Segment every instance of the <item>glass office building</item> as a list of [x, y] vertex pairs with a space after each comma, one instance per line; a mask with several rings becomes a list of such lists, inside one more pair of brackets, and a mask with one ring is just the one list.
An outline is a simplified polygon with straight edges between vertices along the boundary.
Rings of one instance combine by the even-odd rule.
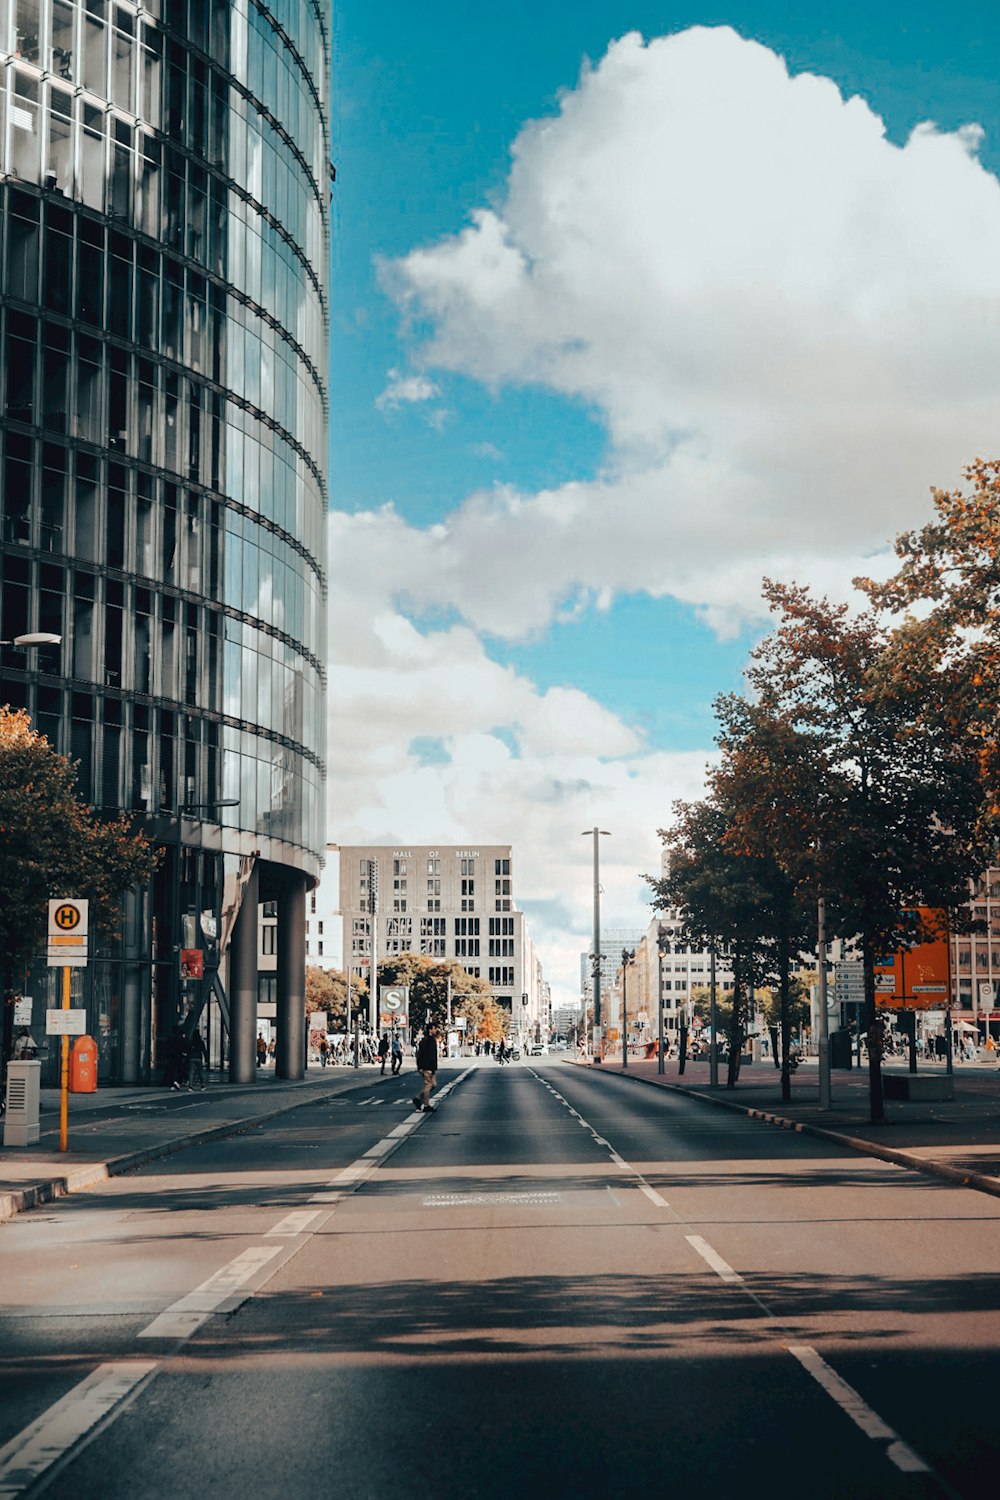
[[[252, 1077], [256, 1006], [257, 902], [275, 903], [279, 919], [278, 1013], [279, 1067], [289, 1077], [301, 1071], [305, 893], [318, 877], [324, 845], [324, 707], [329, 181], [330, 0], [0, 0], [0, 266], [2, 558], [0, 637], [51, 631], [61, 645], [2, 651], [2, 701], [25, 707], [53, 745], [79, 762], [80, 794], [99, 808], [127, 808], [166, 854], [152, 891], [129, 897], [121, 941], [104, 948], [81, 979], [105, 1079], [131, 1081], [152, 1076], [158, 1045], [177, 1021], [207, 1006], [214, 1045], [237, 1083]], [[202, 949], [205, 977], [182, 978], [179, 954]], [[39, 1006], [48, 979], [43, 968], [28, 978]]]

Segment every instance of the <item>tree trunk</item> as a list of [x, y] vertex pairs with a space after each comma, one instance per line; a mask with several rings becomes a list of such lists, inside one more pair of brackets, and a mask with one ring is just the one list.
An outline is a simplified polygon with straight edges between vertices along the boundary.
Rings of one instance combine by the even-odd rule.
[[790, 956], [787, 941], [781, 940], [779, 950], [779, 990], [781, 1045], [781, 1098], [786, 1102], [791, 1099], [790, 1042]]
[[874, 945], [867, 934], [863, 939], [862, 948], [864, 971], [865, 1003], [865, 1021], [868, 1051], [870, 1114], [870, 1123], [881, 1123], [885, 1119], [882, 1071], [883, 1038], [884, 1026], [877, 1013], [875, 1002], [874, 961]]
[[735, 949], [734, 971], [734, 984], [731, 1016], [728, 1034], [729, 1052], [727, 1078], [727, 1089], [734, 1089], [738, 1080], [742, 1050], [742, 1027], [743, 995], [744, 989], [742, 967], [742, 957], [739, 944]]

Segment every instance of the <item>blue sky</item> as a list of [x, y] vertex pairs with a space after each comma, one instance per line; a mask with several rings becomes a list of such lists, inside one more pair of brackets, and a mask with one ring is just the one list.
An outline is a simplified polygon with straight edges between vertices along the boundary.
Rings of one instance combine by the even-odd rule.
[[[996, 338], [995, 258], [1000, 132], [995, 76], [1000, 17], [995, 4], [661, 5], [594, 0], [511, 0], [503, 6], [349, 0], [335, 8], [331, 493], [334, 511], [331, 838], [505, 837], [525, 848], [522, 904], [573, 906], [557, 808], [582, 827], [618, 813], [630, 830], [608, 894], [616, 920], [648, 916], [634, 872], [651, 868], [673, 795], [693, 795], [713, 738], [712, 698], [737, 687], [748, 649], [763, 627], [755, 594], [765, 570], [836, 591], [902, 527], [920, 519], [930, 484], [952, 483], [997, 414], [996, 390], [981, 388]], [[577, 934], [539, 933], [558, 950], [564, 983]]]

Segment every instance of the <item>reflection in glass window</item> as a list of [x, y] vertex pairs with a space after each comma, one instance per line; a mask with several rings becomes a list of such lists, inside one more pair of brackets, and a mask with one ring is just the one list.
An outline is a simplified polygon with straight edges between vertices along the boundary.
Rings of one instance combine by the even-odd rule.
[[45, 186], [70, 196], [73, 190], [72, 112], [73, 105], [72, 95], [67, 91], [53, 85], [50, 90], [50, 102], [45, 175]]
[[82, 123], [79, 191], [84, 204], [98, 211], [103, 211], [104, 203], [105, 170], [104, 151], [104, 112], [84, 102], [82, 109]]
[[9, 101], [10, 143], [10, 159], [13, 172], [25, 181], [38, 182], [40, 169], [39, 110], [39, 86], [37, 80], [17, 69], [15, 75], [14, 88]]

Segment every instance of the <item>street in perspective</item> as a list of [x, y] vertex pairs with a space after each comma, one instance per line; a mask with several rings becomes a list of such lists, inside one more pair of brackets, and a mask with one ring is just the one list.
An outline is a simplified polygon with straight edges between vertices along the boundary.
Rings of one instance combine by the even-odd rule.
[[[911, 1142], [914, 1167], [856, 1149], [864, 1111], [848, 1100], [821, 1134], [769, 1122], [775, 1091], [766, 1075], [720, 1105], [706, 1078], [632, 1076], [552, 1056], [504, 1065], [473, 1055], [442, 1067], [434, 1115], [414, 1111], [412, 1061], [398, 1078], [352, 1069], [312, 1070], [306, 1084], [261, 1083], [233, 1110], [231, 1089], [174, 1098], [146, 1093], [79, 1114], [80, 1145], [94, 1161], [115, 1159], [124, 1143], [157, 1142], [153, 1160], [17, 1215], [4, 1226], [0, 1431], [0, 1493], [106, 1497], [163, 1494], [503, 1495], [533, 1493], [638, 1496], [659, 1482], [684, 1495], [876, 1496], [994, 1496], [996, 1450], [979, 1416], [999, 1373], [995, 1245], [1000, 1217], [1000, 1079], [967, 1075], [968, 1097], [935, 1132], [925, 1120], [899, 1122], [893, 1143]], [[976, 1191], [919, 1163], [985, 1172], [993, 1192]], [[812, 1082], [785, 1118], [792, 1127], [815, 1116]]]
[[1000, 1481], [1000, 4], [662, 0], [0, 0], [0, 1500], [648, 1500], [997, 1500]]

